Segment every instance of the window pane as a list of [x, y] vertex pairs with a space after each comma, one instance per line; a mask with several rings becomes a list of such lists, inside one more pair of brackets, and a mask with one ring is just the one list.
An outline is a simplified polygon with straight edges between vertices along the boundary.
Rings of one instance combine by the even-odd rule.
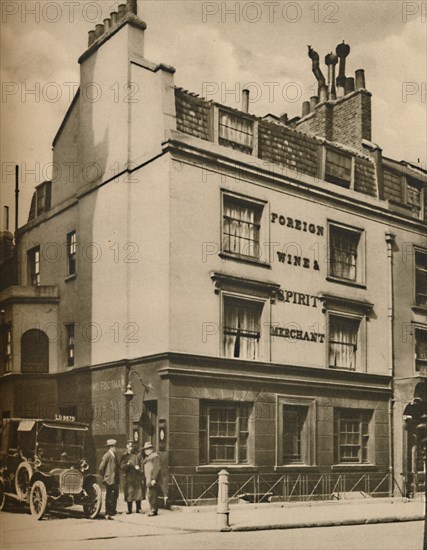
[[415, 340], [416, 340], [415, 344], [416, 362], [416, 370], [419, 371], [427, 369], [427, 330], [415, 329]]
[[232, 357], [255, 360], [257, 359], [259, 354], [260, 328], [260, 324], [262, 308], [262, 304], [243, 300], [237, 300], [229, 298], [224, 298], [224, 355], [227, 357]]
[[302, 436], [304, 424], [307, 416], [307, 407], [288, 405], [283, 405], [283, 463], [302, 462], [303, 460], [303, 451], [302, 447], [303, 443]]
[[356, 366], [357, 338], [360, 322], [359, 320], [340, 317], [329, 316], [329, 367], [343, 368], [355, 370]]
[[349, 187], [351, 182], [352, 162], [350, 157], [328, 149], [326, 156], [326, 162], [325, 177], [326, 181], [340, 185], [345, 187]]
[[223, 234], [223, 250], [229, 252], [249, 257], [259, 258], [260, 254], [259, 237], [262, 206], [241, 201], [228, 197], [224, 197]]
[[252, 154], [253, 142], [253, 124], [252, 120], [246, 118], [236, 114], [220, 111], [219, 114], [219, 141], [220, 145], [230, 147], [248, 154]]
[[330, 229], [330, 271], [331, 275], [337, 277], [355, 281], [357, 278], [357, 255], [360, 238], [360, 233], [331, 226]]
[[338, 417], [338, 422], [336, 426], [338, 430], [338, 458], [339, 462], [352, 463], [368, 463], [369, 420], [371, 415], [368, 411], [350, 410], [341, 410], [337, 411]]
[[416, 251], [415, 255], [416, 265], [416, 305], [427, 305], [427, 254], [423, 252]]

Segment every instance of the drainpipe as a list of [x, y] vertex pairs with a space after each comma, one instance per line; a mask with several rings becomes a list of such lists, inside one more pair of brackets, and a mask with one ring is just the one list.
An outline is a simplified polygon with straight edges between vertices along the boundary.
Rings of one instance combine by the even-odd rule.
[[391, 397], [389, 401], [389, 436], [390, 440], [389, 445], [389, 472], [390, 476], [389, 485], [389, 494], [394, 497], [394, 404], [395, 390], [394, 377], [395, 373], [394, 364], [394, 306], [393, 283], [393, 247], [395, 243], [395, 235], [391, 233], [386, 233], [387, 255], [389, 269], [388, 286], [388, 312], [389, 334], [389, 373], [391, 377]]

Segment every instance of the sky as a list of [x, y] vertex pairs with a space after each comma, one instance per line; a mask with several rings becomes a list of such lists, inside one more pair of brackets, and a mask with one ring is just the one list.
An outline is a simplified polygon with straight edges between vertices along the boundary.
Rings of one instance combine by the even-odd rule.
[[[263, 1], [138, 0], [138, 14], [147, 24], [145, 35], [145, 56], [149, 61], [166, 63], [175, 67], [175, 84], [213, 100], [240, 108], [240, 90], [247, 86], [251, 92], [250, 113], [261, 116], [270, 113], [277, 115], [287, 112], [290, 117], [300, 115], [302, 102], [312, 96], [316, 83], [307, 54], [308, 43], [318, 52], [325, 77], [324, 56], [344, 40], [352, 48], [345, 69], [348, 77], [357, 69], [364, 68], [367, 88], [372, 94], [373, 124], [372, 140], [383, 148], [383, 154], [396, 159], [418, 163], [427, 168], [427, 2], [375, 1]], [[11, 229], [14, 223], [14, 164], [21, 166], [21, 185], [19, 226], [26, 222], [34, 187], [51, 176], [52, 141], [70, 103], [79, 79], [78, 58], [87, 48], [87, 32], [122, 3], [108, 0], [41, 1], [1, 0], [1, 11], [1, 168], [0, 203], [10, 207]]]

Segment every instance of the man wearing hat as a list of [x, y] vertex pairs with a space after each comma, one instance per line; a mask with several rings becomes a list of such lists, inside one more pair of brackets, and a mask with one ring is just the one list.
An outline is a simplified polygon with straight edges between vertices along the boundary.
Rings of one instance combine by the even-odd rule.
[[119, 456], [116, 450], [116, 440], [112, 439], [108, 439], [105, 445], [109, 447], [107, 452], [103, 455], [99, 469], [99, 474], [103, 477], [103, 482], [106, 487], [106, 500], [105, 504], [106, 512], [105, 518], [111, 520], [113, 519], [113, 515], [117, 513], [116, 509], [119, 492], [119, 465], [120, 461]]
[[142, 483], [141, 460], [139, 455], [134, 452], [134, 444], [132, 440], [128, 440], [126, 447], [126, 452], [122, 455], [121, 462], [121, 470], [124, 472], [123, 477], [123, 483], [124, 497], [128, 507], [128, 514], [132, 514], [132, 502], [136, 502], [136, 513], [141, 513], [141, 501], [143, 497], [142, 492]]
[[147, 498], [150, 508], [149, 516], [156, 516], [158, 513], [158, 506], [157, 501], [160, 490], [161, 468], [160, 457], [154, 450], [152, 443], [146, 442], [143, 448], [143, 452], [145, 456], [143, 463], [144, 473], [146, 481]]

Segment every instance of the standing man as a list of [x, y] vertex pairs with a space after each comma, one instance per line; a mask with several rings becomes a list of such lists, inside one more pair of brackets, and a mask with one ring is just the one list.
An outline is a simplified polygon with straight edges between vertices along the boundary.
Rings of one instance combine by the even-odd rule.
[[156, 516], [158, 513], [158, 506], [157, 501], [160, 490], [161, 468], [160, 457], [154, 450], [152, 443], [146, 442], [143, 448], [143, 452], [145, 455], [143, 462], [144, 473], [146, 481], [147, 499], [149, 503], [150, 509], [148, 516]]
[[128, 509], [127, 514], [132, 514], [132, 502], [136, 502], [136, 513], [141, 513], [141, 501], [143, 497], [142, 490], [142, 477], [140, 456], [134, 452], [134, 445], [132, 440], [128, 440], [126, 447], [126, 452], [122, 455], [121, 462], [121, 469], [124, 473], [123, 478], [123, 484], [124, 496]]
[[109, 448], [102, 458], [98, 473], [103, 477], [103, 482], [106, 487], [106, 501], [105, 505], [106, 513], [105, 518], [109, 520], [113, 520], [112, 516], [117, 514], [116, 508], [119, 491], [119, 476], [120, 468], [119, 470], [120, 458], [116, 450], [116, 440], [112, 439], [108, 439], [106, 444]]

